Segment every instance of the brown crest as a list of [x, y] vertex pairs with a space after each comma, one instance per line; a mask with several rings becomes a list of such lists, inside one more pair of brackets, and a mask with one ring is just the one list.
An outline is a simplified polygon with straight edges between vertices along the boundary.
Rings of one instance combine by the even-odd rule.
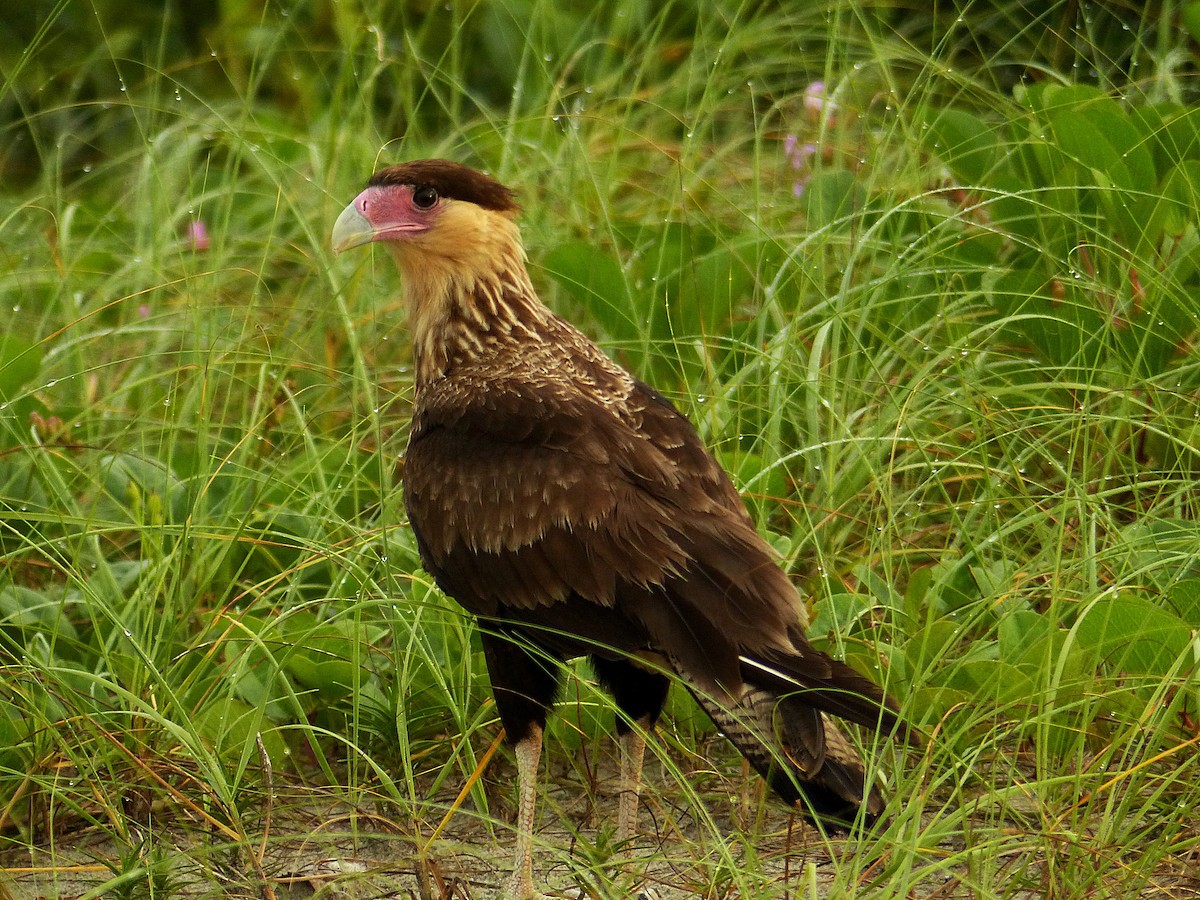
[[413, 160], [412, 161], [387, 167], [376, 172], [369, 180], [368, 186], [394, 185], [410, 185], [414, 187], [431, 187], [443, 197], [475, 204], [483, 208], [500, 212], [516, 212], [519, 208], [513, 191], [487, 175], [452, 161], [441, 159]]

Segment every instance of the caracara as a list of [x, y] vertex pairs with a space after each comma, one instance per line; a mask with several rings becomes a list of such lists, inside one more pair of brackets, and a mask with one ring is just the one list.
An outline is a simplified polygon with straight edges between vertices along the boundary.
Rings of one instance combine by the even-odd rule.
[[539, 300], [527, 273], [513, 192], [488, 176], [450, 161], [425, 159], [381, 169], [338, 218], [331, 237], [335, 252], [376, 241], [385, 243], [401, 270], [414, 349], [415, 393], [412, 427], [403, 472], [406, 505], [424, 566], [442, 589], [477, 617], [500, 720], [515, 751], [519, 781], [516, 863], [506, 893], [515, 900], [535, 897], [530, 858], [537, 770], [546, 718], [559, 686], [561, 661], [586, 655], [621, 712], [615, 726], [623, 747], [617, 841], [634, 834], [645, 733], [658, 718], [672, 677], [678, 679], [779, 795], [809, 816], [835, 824], [873, 821], [885, 806], [861, 759], [832, 716], [884, 732], [903, 730], [893, 705], [873, 682], [808, 644], [806, 607], [750, 518], [729, 477], [704, 447], [692, 425], [667, 400], [623, 369]]

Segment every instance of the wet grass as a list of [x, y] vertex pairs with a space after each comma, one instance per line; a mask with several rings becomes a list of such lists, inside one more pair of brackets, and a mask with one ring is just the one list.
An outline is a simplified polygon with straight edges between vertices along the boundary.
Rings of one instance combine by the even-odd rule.
[[[756, 518], [811, 601], [816, 638], [883, 682], [931, 738], [921, 751], [866, 742], [891, 798], [887, 823], [847, 841], [791, 824], [679, 691], [652, 751], [642, 854], [650, 879], [685, 896], [1179, 896], [1195, 889], [1196, 725], [1196, 424], [1200, 371], [1194, 351], [1194, 216], [1157, 241], [1125, 238], [1112, 198], [1050, 124], [1044, 149], [1081, 164], [1069, 183], [1012, 184], [996, 174], [1044, 135], [1025, 92], [1042, 83], [1092, 82], [1136, 110], [1190, 99], [1191, 46], [1173, 20], [1086, 10], [1042, 46], [1045, 21], [979, 16], [931, 25], [852, 2], [807, 12], [625, 2], [591, 14], [537, 2], [464, 8], [242, 10], [210, 23], [199, 48], [177, 29], [63, 3], [50, 12], [90, 50], [78, 61], [36, 26], [5, 60], [0, 260], [0, 545], [0, 838], [10, 881], [28, 865], [65, 877], [93, 839], [90, 897], [299, 891], [284, 853], [306, 832], [314, 855], [357, 860], [391, 879], [422, 870], [432, 896], [488, 896], [508, 858], [513, 776], [504, 750], [481, 766], [499, 731], [472, 625], [419, 571], [394, 468], [405, 441], [411, 386], [396, 274], [383, 253], [332, 260], [327, 240], [333, 218], [380, 162], [438, 154], [485, 166], [519, 189], [534, 279], [552, 304], [685, 408], [743, 488]], [[611, 874], [611, 709], [580, 669], [550, 733], [543, 869], [550, 884], [621, 897], [633, 873]], [[1188, 207], [1190, 144], [1148, 190]], [[960, 109], [1001, 130], [948, 146], [942, 110]], [[1173, 330], [1165, 352], [1136, 316], [1148, 296]], [[315, 881], [382, 891], [387, 883], [344, 867]], [[1102, 351], [1072, 354], [1076, 334], [1107, 333]], [[1014, 288], [997, 278], [1033, 271], [1052, 287]], [[1003, 219], [1009, 197], [1037, 200], [1025, 219]], [[1148, 142], [1182, 133], [1168, 119], [1147, 126]]]

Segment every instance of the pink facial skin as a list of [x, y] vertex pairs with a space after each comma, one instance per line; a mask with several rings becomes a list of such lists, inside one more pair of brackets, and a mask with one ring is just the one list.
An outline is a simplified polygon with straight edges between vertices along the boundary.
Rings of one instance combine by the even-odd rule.
[[332, 236], [333, 250], [339, 252], [374, 241], [401, 240], [430, 231], [442, 207], [442, 201], [428, 188], [414, 188], [409, 185], [376, 185], [363, 190], [342, 212], [335, 223]]

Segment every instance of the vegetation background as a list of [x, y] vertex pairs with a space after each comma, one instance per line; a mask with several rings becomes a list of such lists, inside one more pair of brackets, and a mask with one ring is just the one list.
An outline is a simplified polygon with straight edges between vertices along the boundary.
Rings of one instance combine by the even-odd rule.
[[[551, 304], [682, 405], [726, 464], [812, 606], [815, 638], [881, 680], [932, 738], [921, 751], [870, 744], [892, 799], [886, 824], [850, 840], [799, 833], [678, 693], [654, 751], [638, 865], [671, 897], [1199, 897], [1200, 419], [1200, 111], [1195, 108], [1200, 4], [1015, 0], [982, 3], [482, 0], [478, 2], [29, 0], [6, 9], [0, 31], [0, 860], [0, 896], [488, 896], [508, 856], [512, 761], [487, 758], [499, 732], [472, 626], [419, 569], [397, 485], [412, 385], [395, 272], [383, 253], [333, 261], [327, 245], [332, 220], [379, 164], [436, 154], [485, 167], [520, 190], [535, 279]], [[623, 896], [636, 872], [609, 872], [611, 713], [584, 673], [572, 682], [549, 744], [556, 787], [543, 807], [545, 877], [594, 897]]]

